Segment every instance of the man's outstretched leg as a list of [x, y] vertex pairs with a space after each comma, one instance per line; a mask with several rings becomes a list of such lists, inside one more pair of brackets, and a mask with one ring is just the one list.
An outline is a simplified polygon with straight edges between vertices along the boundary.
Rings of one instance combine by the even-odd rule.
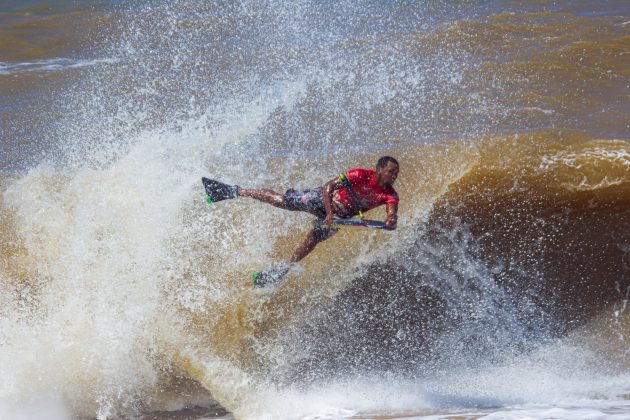
[[277, 207], [285, 209], [284, 196], [285, 195], [277, 193], [270, 189], [248, 189], [242, 188], [236, 185], [231, 185], [207, 178], [202, 177], [202, 182], [203, 184], [210, 203], [221, 201], [228, 199], [233, 199], [239, 197], [250, 197]]
[[239, 188], [238, 192], [238, 196], [247, 197], [253, 198], [280, 208], [285, 209], [284, 199], [284, 195], [276, 192], [270, 189], [249, 189]]

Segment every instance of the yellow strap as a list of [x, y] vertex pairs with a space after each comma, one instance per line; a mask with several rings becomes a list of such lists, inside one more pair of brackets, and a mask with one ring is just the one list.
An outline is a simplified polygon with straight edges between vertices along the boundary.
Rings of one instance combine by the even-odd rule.
[[[342, 173], [339, 174], [339, 179], [352, 197], [355, 202], [356, 205], [359, 206], [358, 200], [356, 196], [352, 190], [351, 191], [351, 186], [348, 178], [346, 174], [342, 172]], [[363, 219], [363, 213], [359, 208], [358, 210], [358, 214], [359, 218]]]

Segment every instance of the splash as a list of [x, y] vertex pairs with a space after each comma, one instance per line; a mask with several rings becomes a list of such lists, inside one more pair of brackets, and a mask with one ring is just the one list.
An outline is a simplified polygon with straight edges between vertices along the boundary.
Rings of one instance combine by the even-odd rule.
[[[312, 3], [164, 4], [157, 2], [104, 16], [106, 39], [91, 55], [118, 60], [60, 72], [68, 77], [53, 105], [56, 117], [43, 134], [46, 157], [17, 174], [2, 174], [0, 286], [0, 397], [7, 408], [51, 406], [60, 413], [105, 418], [211, 403], [205, 390], [239, 418], [296, 418], [318, 413], [329, 416], [386, 415], [399, 410], [428, 414], [455, 407], [485, 410], [512, 404], [548, 403], [591, 396], [600, 391], [612, 400], [627, 383], [626, 365], [591, 350], [598, 343], [610, 354], [626, 354], [628, 266], [630, 177], [627, 134], [619, 123], [625, 99], [617, 94], [625, 67], [614, 53], [628, 42], [616, 17], [604, 21], [553, 13], [513, 15], [500, 12], [479, 19], [464, 6], [394, 4], [364, 7], [345, 1], [329, 8]], [[322, 244], [272, 293], [256, 292], [245, 286], [251, 272], [274, 264], [289, 255], [309, 227], [310, 218], [241, 199], [207, 207], [199, 179], [204, 175], [247, 187], [302, 188], [318, 186], [348, 167], [371, 167], [384, 150], [401, 161], [399, 227], [396, 232], [345, 232]], [[572, 88], [582, 84], [603, 94], [592, 101], [578, 102]], [[602, 61], [596, 72], [574, 62], [586, 52]], [[601, 50], [583, 42], [593, 33], [602, 35]], [[603, 103], [611, 110], [599, 119], [589, 115]], [[549, 396], [556, 383], [566, 389], [573, 379], [576, 387]], [[581, 346], [575, 343], [583, 336], [603, 338]], [[541, 376], [551, 384], [547, 389], [532, 386]], [[561, 74], [579, 75], [563, 85]], [[520, 53], [523, 48], [534, 55], [528, 62]], [[532, 29], [538, 37], [523, 38]]]

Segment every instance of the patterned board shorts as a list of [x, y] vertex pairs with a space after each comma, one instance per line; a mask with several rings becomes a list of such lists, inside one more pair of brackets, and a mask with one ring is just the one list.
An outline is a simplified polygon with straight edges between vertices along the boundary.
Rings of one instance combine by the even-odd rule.
[[320, 241], [327, 239], [337, 233], [339, 229], [333, 228], [322, 227], [319, 222], [325, 218], [326, 213], [323, 201], [323, 190], [322, 187], [300, 191], [291, 189], [287, 190], [284, 196], [284, 204], [286, 209], [293, 211], [302, 211], [310, 213], [314, 215], [319, 219], [313, 222], [316, 238]]

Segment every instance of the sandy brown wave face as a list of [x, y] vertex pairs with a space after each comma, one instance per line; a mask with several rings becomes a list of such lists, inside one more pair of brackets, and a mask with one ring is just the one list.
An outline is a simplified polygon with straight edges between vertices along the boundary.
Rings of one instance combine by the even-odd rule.
[[[337, 238], [321, 246], [305, 263], [305, 273], [289, 281], [274, 296], [240, 296], [221, 318], [214, 336], [222, 355], [256, 372], [261, 369], [282, 382], [377, 370], [412, 372], [432, 370], [443, 363], [467, 363], [524, 350], [537, 341], [561, 335], [593, 319], [610, 319], [623, 305], [630, 279], [628, 256], [630, 240], [630, 160], [627, 141], [599, 140], [575, 133], [539, 132], [510, 138], [494, 137], [479, 141], [476, 148], [450, 149], [451, 153], [468, 158], [450, 162], [434, 147], [421, 147], [401, 159], [402, 222], [411, 224], [398, 230], [397, 237], [376, 237], [383, 247], [361, 247], [372, 256], [366, 269], [345, 274], [336, 280], [355, 278], [345, 286], [324, 281], [334, 275], [333, 267], [344, 264], [336, 251], [348, 252], [349, 258], [357, 258], [352, 249], [369, 234]], [[282, 348], [283, 363], [278, 365], [274, 349]], [[229, 349], [249, 349], [246, 359]], [[324, 271], [315, 273], [314, 266], [323, 264]], [[615, 328], [625, 335], [623, 322]]]
[[[475, 254], [486, 263], [502, 267], [497, 281], [517, 293], [535, 294], [541, 306], [555, 318], [565, 320], [564, 326], [569, 328], [576, 323], [582, 322], [622, 298], [618, 291], [627, 287], [630, 281], [627, 263], [630, 238], [630, 158], [628, 154], [629, 142], [581, 139], [575, 134], [544, 133], [519, 136], [513, 140], [491, 140], [481, 147], [481, 162], [451, 188], [435, 207], [429, 224], [443, 226], [464, 223], [478, 240]], [[522, 277], [518, 271], [524, 268], [527, 275]]]
[[[372, 370], [413, 372], [420, 367], [430, 370], [448, 355], [483, 353], [496, 348], [510, 352], [526, 348], [528, 340], [565, 332], [609, 310], [621, 300], [628, 284], [629, 180], [627, 142], [599, 140], [583, 135], [541, 132], [515, 137], [490, 137], [474, 145], [460, 141], [420, 146], [398, 154], [402, 170], [397, 185], [402, 199], [400, 226], [393, 236], [390, 232], [344, 232], [321, 245], [275, 293], [263, 294], [249, 290], [246, 285], [250, 272], [289, 255], [306, 231], [310, 217], [297, 213], [286, 213], [243, 198], [209, 208], [195, 205], [185, 213], [181, 236], [172, 240], [173, 260], [179, 264], [165, 271], [173, 276], [163, 290], [165, 308], [172, 304], [177, 308], [184, 341], [169, 342], [165, 353], [172, 354], [173, 346], [203, 348], [247, 372], [282, 381], [303, 381]], [[3, 233], [13, 240], [3, 243], [3, 279], [10, 287], [38, 276], [30, 271], [37, 264], [26, 252], [13, 228], [11, 212], [3, 210]], [[358, 156], [358, 165], [369, 167], [377, 155]], [[368, 217], [381, 218], [383, 212], [376, 211]], [[287, 176], [301, 176], [288, 170]]]

